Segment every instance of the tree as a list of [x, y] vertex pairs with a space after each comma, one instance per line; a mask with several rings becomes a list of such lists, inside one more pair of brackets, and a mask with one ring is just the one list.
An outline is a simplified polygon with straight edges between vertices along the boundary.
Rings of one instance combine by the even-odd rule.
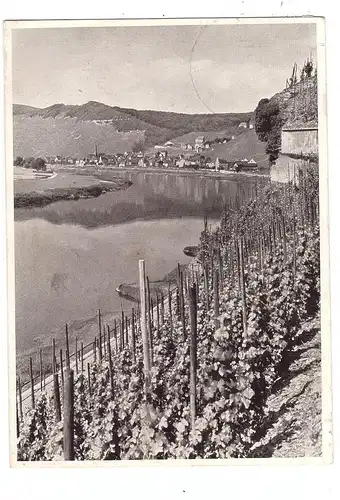
[[34, 168], [31, 166], [34, 161], [35, 161], [34, 157], [28, 157], [23, 160], [23, 164], [24, 168]]
[[14, 161], [14, 166], [22, 166], [24, 162], [24, 161], [23, 157], [19, 156], [16, 156], [15, 160]]
[[35, 161], [36, 166], [32, 168], [36, 168], [34, 169], [41, 171], [46, 171], [46, 160], [42, 158], [38, 157]]
[[307, 78], [311, 77], [313, 72], [313, 64], [312, 60], [307, 60], [305, 63], [304, 68], [304, 72]]
[[268, 107], [269, 99], [263, 97], [259, 102], [257, 107], [255, 111], [255, 130], [261, 142], [266, 142], [268, 138], [268, 134], [271, 128], [270, 123], [270, 116], [268, 112]]
[[255, 111], [255, 130], [260, 140], [267, 143], [266, 151], [269, 156], [269, 160], [272, 162], [276, 160], [280, 151], [281, 141], [281, 130], [283, 122], [280, 113], [280, 107], [278, 101], [270, 101], [267, 99], [261, 99]]
[[137, 141], [132, 147], [132, 152], [136, 153], [140, 152], [144, 152], [145, 146], [145, 145], [144, 141], [140, 140], [141, 141]]
[[40, 171], [46, 171], [46, 160], [42, 158], [38, 157], [39, 158], [29, 157], [27, 158], [25, 158], [23, 166], [26, 168], [28, 168]]

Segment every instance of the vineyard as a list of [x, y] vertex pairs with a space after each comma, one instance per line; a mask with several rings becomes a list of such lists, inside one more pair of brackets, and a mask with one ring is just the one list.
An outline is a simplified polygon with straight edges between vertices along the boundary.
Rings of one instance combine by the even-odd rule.
[[250, 200], [246, 200], [239, 191], [235, 202], [225, 207], [217, 230], [210, 230], [206, 221], [201, 237], [198, 257], [186, 268], [178, 266], [176, 287], [158, 295], [153, 302], [145, 273], [144, 261], [139, 262], [140, 302], [129, 318], [125, 313], [111, 325], [104, 324], [99, 313], [98, 336], [94, 339], [92, 355], [86, 359], [83, 346], [75, 352], [74, 361], [70, 361], [69, 334], [66, 327], [65, 365], [62, 351], [58, 362], [54, 348], [52, 358], [53, 386], [51, 390], [41, 382], [41, 390], [36, 394], [32, 376], [30, 405], [24, 408], [20, 381], [17, 393], [17, 456], [20, 461], [43, 460], [102, 460], [254, 457], [268, 414], [267, 401], [287, 372], [289, 363], [297, 345], [301, 345], [320, 331], [320, 280], [318, 175], [313, 166], [300, 173], [298, 183], [254, 189]]

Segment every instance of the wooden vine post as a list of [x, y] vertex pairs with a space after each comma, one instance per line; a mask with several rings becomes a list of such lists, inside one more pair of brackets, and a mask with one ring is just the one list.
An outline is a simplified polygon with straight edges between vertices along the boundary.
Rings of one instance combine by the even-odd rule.
[[89, 395], [91, 398], [92, 394], [91, 379], [90, 364], [91, 363], [87, 363], [87, 371], [88, 381]]
[[75, 341], [75, 364], [76, 374], [78, 374], [78, 340], [76, 336]]
[[156, 303], [156, 323], [157, 333], [158, 339], [160, 336], [160, 310], [159, 297], [158, 292], [157, 290]]
[[99, 362], [103, 361], [102, 360], [103, 355], [102, 350], [102, 327], [101, 316], [101, 312], [99, 308], [98, 313], [98, 318], [99, 336], [99, 343], [98, 348]]
[[170, 287], [170, 285], [169, 283], [168, 290], [168, 305], [169, 315], [170, 329], [171, 334], [173, 329], [172, 316], [172, 299]]
[[31, 397], [32, 409], [36, 408], [35, 407], [35, 400], [34, 387], [33, 368], [32, 361], [32, 357], [30, 357], [29, 360], [30, 381], [31, 383]]
[[215, 329], [219, 329], [219, 323], [218, 319], [219, 315], [219, 271], [215, 269], [214, 278], [214, 284], [213, 282], [214, 288], [214, 307], [215, 325]]
[[113, 370], [113, 366], [111, 349], [110, 336], [110, 330], [108, 325], [107, 328], [108, 332], [107, 341], [108, 363], [109, 363], [109, 373], [110, 387], [112, 401], [114, 398], [114, 389]]
[[136, 361], [136, 356], [135, 333], [135, 313], [134, 308], [132, 308], [131, 321], [131, 346], [133, 362], [134, 364]]
[[96, 336], [93, 342], [93, 351], [94, 361], [96, 364], [97, 358], [97, 345]]
[[60, 349], [60, 368], [61, 376], [62, 390], [64, 390], [64, 373], [63, 360], [62, 349]]
[[66, 322], [65, 328], [66, 344], [66, 368], [69, 369], [70, 369], [70, 356], [69, 341], [68, 326]]
[[118, 352], [118, 348], [117, 331], [117, 323], [115, 318], [114, 320], [114, 332], [115, 348], [115, 353], [117, 356]]
[[208, 273], [209, 273], [207, 264], [204, 264], [203, 271], [204, 286], [205, 296], [205, 303], [207, 312], [207, 314], [210, 308], [209, 293], [209, 278]]
[[125, 318], [123, 309], [121, 312], [120, 328], [121, 340], [121, 349], [124, 349], [125, 343]]
[[126, 341], [126, 347], [129, 347], [129, 323], [127, 315], [125, 318], [125, 325]]
[[81, 343], [80, 353], [81, 369], [81, 373], [83, 373], [84, 369], [84, 349], [83, 340]]
[[23, 419], [23, 412], [22, 397], [22, 393], [21, 380], [19, 375], [18, 380], [18, 388], [19, 404], [19, 408], [20, 418]]
[[43, 390], [43, 367], [42, 354], [42, 350], [40, 347], [39, 353], [40, 371], [40, 387], [41, 393]]
[[178, 263], [177, 270], [177, 276], [179, 295], [179, 299], [180, 319], [182, 326], [182, 340], [185, 341], [186, 337], [185, 313], [184, 292], [183, 278], [183, 274], [180, 268], [180, 266]]
[[72, 461], [75, 460], [74, 447], [74, 373], [72, 369], [67, 369], [65, 375], [64, 407], [63, 435], [64, 459], [68, 461]]
[[103, 347], [102, 346], [103, 353], [103, 357], [105, 361], [106, 358], [106, 334], [105, 325], [103, 325], [102, 337]]
[[141, 318], [141, 329], [143, 348], [144, 375], [145, 381], [145, 391], [147, 396], [149, 392], [150, 378], [150, 363], [149, 342], [149, 338], [147, 328], [147, 317], [146, 288], [145, 265], [145, 260], [139, 260], [139, 274], [140, 296]]
[[161, 291], [161, 316], [160, 314], [161, 320], [161, 325], [165, 324], [164, 323], [165, 313], [164, 296], [163, 291]]
[[55, 410], [56, 420], [57, 422], [61, 421], [61, 409], [60, 392], [59, 385], [58, 374], [56, 370], [56, 364], [55, 343], [55, 339], [53, 339], [52, 356], [52, 361], [53, 383], [53, 395]]
[[152, 333], [153, 331], [152, 326], [151, 307], [151, 303], [150, 286], [149, 279], [150, 278], [146, 277], [146, 308], [147, 312], [146, 316], [147, 320], [147, 328], [149, 339], [149, 355], [150, 365], [154, 364], [153, 363], [153, 340]]
[[246, 297], [245, 283], [244, 272], [244, 263], [243, 248], [242, 241], [240, 238], [238, 242], [239, 258], [239, 272], [240, 286], [242, 306], [243, 328], [243, 336], [246, 337], [247, 335], [247, 320]]
[[190, 322], [190, 411], [191, 429], [193, 429], [195, 424], [196, 414], [196, 402], [197, 398], [196, 393], [197, 367], [197, 303], [196, 284], [189, 288], [189, 300]]

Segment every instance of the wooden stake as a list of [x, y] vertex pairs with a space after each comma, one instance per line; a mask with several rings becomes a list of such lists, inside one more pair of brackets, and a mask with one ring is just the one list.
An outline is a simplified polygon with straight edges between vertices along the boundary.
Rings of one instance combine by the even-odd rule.
[[183, 274], [184, 273], [180, 272], [180, 299], [181, 313], [182, 333], [182, 340], [185, 341], [186, 339], [186, 332], [185, 313], [185, 304], [184, 300], [183, 281]]
[[285, 219], [283, 215], [282, 218], [282, 232], [283, 248], [284, 262], [287, 262], [287, 241], [286, 232]]
[[245, 282], [244, 275], [244, 267], [243, 248], [241, 239], [239, 239], [238, 244], [239, 253], [240, 269], [240, 285], [241, 295], [242, 305], [243, 327], [243, 336], [246, 337], [247, 335], [247, 319], [246, 298]]
[[64, 404], [64, 412], [63, 435], [64, 459], [67, 461], [72, 461], [75, 459], [74, 448], [74, 377], [73, 370], [68, 369], [66, 372], [65, 381]]
[[76, 336], [75, 341], [75, 360], [76, 374], [78, 374], [78, 340]]
[[97, 338], [95, 337], [93, 344], [93, 349], [94, 361], [96, 364], [97, 358]]
[[61, 408], [60, 393], [59, 386], [58, 373], [54, 373], [53, 376], [53, 384], [54, 404], [55, 408], [56, 420], [57, 422], [61, 421]]
[[84, 369], [84, 349], [83, 342], [81, 342], [81, 352], [80, 350], [81, 354], [81, 373], [83, 373]]
[[42, 393], [43, 391], [43, 370], [42, 353], [42, 349], [40, 348], [39, 352], [40, 370], [40, 389]]
[[105, 325], [103, 325], [102, 337], [103, 343], [103, 354], [104, 360], [106, 359], [107, 349], [106, 338], [106, 334]]
[[16, 400], [16, 424], [17, 438], [19, 438], [20, 434], [20, 423], [19, 419], [18, 404]]
[[219, 275], [220, 279], [219, 284], [219, 290], [222, 294], [223, 290], [224, 272], [223, 264], [223, 260], [220, 246], [218, 250], [219, 269]]
[[219, 323], [218, 319], [219, 315], [219, 271], [215, 269], [214, 278], [214, 284], [213, 282], [214, 290], [214, 306], [215, 324], [215, 329], [219, 329]]
[[164, 295], [162, 290], [161, 293], [161, 313], [160, 317], [162, 326], [164, 323], [165, 312], [164, 299]]
[[207, 265], [204, 268], [204, 281], [205, 293], [205, 297], [207, 313], [208, 313], [210, 309], [209, 290], [209, 273]]
[[172, 297], [170, 288], [170, 284], [169, 283], [168, 290], [168, 300], [169, 316], [170, 328], [171, 334], [173, 330], [172, 315]]
[[32, 359], [30, 356], [29, 361], [30, 381], [31, 383], [31, 397], [32, 409], [36, 408], [35, 407], [35, 400], [34, 389], [34, 385], [33, 370]]
[[150, 288], [149, 279], [147, 276], [146, 281], [146, 293], [147, 321], [148, 328], [149, 342], [149, 354], [150, 364], [152, 367], [153, 361], [153, 335], [152, 337], [153, 331], [152, 325], [151, 310], [151, 303]]
[[121, 349], [124, 349], [125, 341], [125, 335], [124, 328], [125, 324], [124, 317], [124, 313], [122, 310], [121, 315], [120, 327], [121, 341]]
[[70, 369], [70, 355], [69, 342], [69, 338], [68, 327], [67, 322], [65, 326], [66, 344], [66, 368], [69, 369]]
[[103, 355], [102, 350], [102, 327], [101, 316], [101, 312], [99, 308], [98, 311], [98, 319], [99, 337], [99, 347], [98, 351], [99, 357], [99, 362], [103, 361], [102, 360]]
[[189, 288], [189, 300], [190, 322], [190, 409], [191, 429], [193, 429], [195, 424], [196, 414], [196, 390], [197, 368], [197, 307], [196, 284]]
[[[113, 371], [113, 367], [111, 349], [111, 345], [109, 340], [108, 340], [107, 345], [108, 354], [109, 370], [110, 387], [111, 393], [111, 397], [113, 401], [114, 398], [114, 390]], [[109, 325], [108, 327], [108, 334], [109, 334]], [[109, 339], [109, 335], [108, 335], [108, 339]]]
[[147, 330], [146, 317], [146, 306], [147, 308], [146, 299], [146, 290], [145, 267], [145, 260], [139, 260], [139, 277], [140, 293], [141, 315], [141, 328], [143, 347], [144, 374], [145, 382], [145, 391], [148, 396], [149, 391], [150, 375], [150, 363], [149, 342], [149, 338]]
[[118, 352], [118, 348], [117, 331], [117, 323], [115, 318], [114, 320], [114, 331], [115, 347], [115, 353], [117, 356]]
[[63, 359], [62, 350], [61, 348], [59, 353], [60, 363], [60, 368], [61, 376], [62, 388], [64, 392], [64, 374]]
[[159, 296], [157, 291], [156, 304], [156, 323], [157, 333], [158, 339], [160, 336], [160, 311]]
[[92, 395], [91, 378], [90, 367], [90, 363], [87, 363], [87, 370], [88, 380], [89, 394], [91, 398]]
[[126, 315], [125, 320], [125, 326], [126, 340], [125, 345], [126, 343], [126, 347], [129, 347], [129, 331], [128, 318]]
[[22, 396], [22, 389], [20, 375], [18, 378], [18, 390], [19, 402], [19, 406], [20, 418], [23, 419], [23, 413]]
[[131, 321], [131, 347], [132, 351], [133, 363], [137, 362], [136, 361], [136, 355], [135, 350], [136, 352], [135, 339], [135, 315], [134, 308], [132, 308]]

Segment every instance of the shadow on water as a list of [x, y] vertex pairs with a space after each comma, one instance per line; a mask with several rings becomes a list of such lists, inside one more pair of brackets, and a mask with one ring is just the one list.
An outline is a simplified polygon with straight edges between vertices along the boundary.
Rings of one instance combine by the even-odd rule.
[[242, 190], [246, 197], [250, 197], [254, 184], [254, 179], [244, 178], [237, 181], [223, 180], [205, 177], [167, 174], [133, 173], [117, 173], [132, 181], [133, 185], [125, 191], [107, 193], [97, 198], [57, 202], [44, 207], [36, 207], [28, 209], [15, 209], [15, 220], [26, 220], [34, 218], [42, 218], [54, 224], [76, 224], [90, 229], [110, 225], [120, 224], [136, 220], [168, 219], [186, 217], [206, 217], [218, 218], [224, 205], [229, 201], [235, 199], [238, 190]]

